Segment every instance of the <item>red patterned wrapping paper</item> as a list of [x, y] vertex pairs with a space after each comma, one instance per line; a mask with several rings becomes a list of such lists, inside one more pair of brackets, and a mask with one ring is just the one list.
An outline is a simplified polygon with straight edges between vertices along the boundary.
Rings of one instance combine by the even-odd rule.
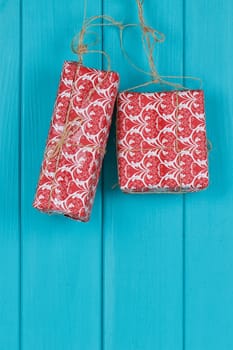
[[118, 89], [119, 77], [117, 73], [113, 72], [102, 71], [85, 67], [75, 62], [66, 61], [63, 67], [49, 133], [37, 189], [33, 206], [41, 211], [51, 213], [60, 213], [80, 221], [88, 221], [89, 219], [99, 178], [104, 154], [109, 133], [113, 109]]
[[166, 192], [193, 192], [201, 190], [208, 186], [208, 169], [206, 128], [204, 106], [204, 96], [202, 90], [177, 91], [150, 93], [124, 92], [120, 93], [118, 99], [117, 134], [117, 144], [119, 184], [122, 191], [132, 193], [155, 192], [159, 193]]

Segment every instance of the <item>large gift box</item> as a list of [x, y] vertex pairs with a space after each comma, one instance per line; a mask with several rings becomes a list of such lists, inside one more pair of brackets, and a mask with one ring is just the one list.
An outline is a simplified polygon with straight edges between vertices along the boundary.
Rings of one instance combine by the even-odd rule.
[[117, 134], [117, 149], [119, 184], [122, 191], [131, 193], [156, 192], [192, 192], [202, 190], [208, 186], [208, 174], [207, 145], [203, 90], [185, 90], [176, 91], [149, 93], [127, 92], [120, 93], [118, 99]]
[[118, 89], [119, 77], [117, 73], [108, 71], [101, 71], [83, 66], [76, 62], [65, 62], [63, 68], [53, 114], [36, 194], [33, 206], [41, 211], [51, 213], [60, 213], [75, 219], [82, 221], [88, 221], [89, 219], [100, 174], [101, 167], [109, 132], [114, 105]]

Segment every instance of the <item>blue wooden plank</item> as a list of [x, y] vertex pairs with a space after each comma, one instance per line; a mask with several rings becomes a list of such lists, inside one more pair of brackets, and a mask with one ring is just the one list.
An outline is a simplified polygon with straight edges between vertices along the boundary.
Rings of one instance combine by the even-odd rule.
[[[157, 349], [167, 350], [174, 349], [182, 349], [182, 271], [183, 197], [168, 195], [124, 195], [117, 189], [112, 191], [112, 186], [117, 180], [115, 154], [115, 136], [113, 131], [105, 162], [104, 185], [104, 266], [103, 274], [104, 286], [104, 303], [103, 307], [104, 321], [103, 328], [104, 348], [110, 350], [125, 349], [129, 350], [142, 349], [146, 350]], [[167, 34], [167, 39], [163, 46], [159, 47], [156, 55], [159, 60], [159, 67], [161, 74], [182, 74], [182, 52], [183, 46], [182, 1], [178, 0], [153, 1], [149, 0], [145, 3], [145, 14], [149, 23], [157, 29]], [[119, 71], [121, 75], [121, 90], [142, 83], [149, 79], [138, 72], [133, 70], [124, 59], [119, 51], [118, 38], [115, 30], [107, 28], [104, 32], [104, 47], [112, 56], [114, 69]], [[124, 22], [137, 22], [137, 15], [135, 1], [120, 2], [107, 0], [104, 3], [104, 12]], [[127, 30], [125, 37], [126, 49], [133, 59], [144, 69], [148, 68], [142, 49], [138, 32]], [[156, 87], [151, 86], [150, 91]]]
[[186, 196], [186, 214], [185, 218], [186, 238], [186, 349], [193, 350], [215, 350], [220, 349], [225, 350], [233, 348], [233, 335], [232, 331], [233, 319], [233, 306], [232, 302], [233, 288], [232, 272], [233, 264], [233, 238], [232, 234], [233, 220], [232, 216], [233, 208], [233, 183], [232, 179], [233, 167], [233, 119], [232, 88], [233, 72], [232, 68], [233, 4], [232, 0], [226, 0], [222, 2], [218, 0], [208, 1], [199, 0], [195, 1], [188, 0], [186, 4], [185, 58], [186, 74], [192, 74], [203, 77], [206, 100], [206, 109], [208, 128], [208, 135], [213, 144], [213, 148], [210, 154], [210, 188], [205, 192]]
[[[79, 223], [60, 216], [49, 216], [38, 212], [32, 208], [32, 203], [41, 163], [51, 115], [61, 69], [64, 60], [77, 58], [70, 52], [70, 43], [73, 36], [80, 28], [82, 20], [83, 8], [77, 1], [72, 0], [68, 2], [51, 0], [34, 1], [30, 0], [24, 0], [23, 6], [23, 138], [22, 189], [23, 193], [22, 206], [22, 349], [49, 350], [79, 349], [86, 350], [100, 348], [100, 314], [101, 214], [101, 191], [98, 192], [91, 221], [87, 224]], [[88, 16], [99, 13], [101, 8], [99, 1], [89, 1]], [[87, 64], [101, 67], [101, 59], [93, 55]]]
[[19, 121], [20, 111], [19, 98], [20, 94], [19, 87], [20, 61], [20, 1], [0, 1], [0, 30], [1, 34], [0, 43], [0, 64], [1, 68], [0, 73], [1, 98], [0, 119], [0, 137], [1, 141], [0, 146], [1, 167], [0, 174], [1, 193], [0, 210], [0, 350], [17, 350], [19, 342], [19, 266], [20, 232], [19, 228], [20, 224], [19, 219], [19, 179], [18, 175], [20, 171], [19, 166]]

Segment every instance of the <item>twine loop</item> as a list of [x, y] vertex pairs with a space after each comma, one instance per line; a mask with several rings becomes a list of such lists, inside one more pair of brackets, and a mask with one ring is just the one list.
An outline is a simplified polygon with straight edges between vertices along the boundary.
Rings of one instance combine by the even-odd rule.
[[[78, 55], [78, 60], [81, 64], [83, 60], [83, 55], [89, 53], [98, 53], [103, 55], [106, 59], [108, 63], [107, 70], [110, 71], [111, 67], [111, 62], [110, 57], [105, 50], [96, 50], [90, 49], [91, 46], [95, 46], [99, 41], [98, 34], [94, 31], [90, 30], [91, 28], [96, 27], [113, 26], [118, 28], [121, 34], [123, 31], [125, 26], [120, 22], [116, 21], [115, 19], [110, 16], [106, 15], [99, 15], [97, 16], [93, 16], [87, 19], [84, 17], [83, 24], [81, 29], [79, 33], [74, 37], [72, 41], [71, 46], [73, 52]], [[84, 43], [84, 38], [89, 34], [94, 34], [96, 38], [93, 42], [89, 43]], [[123, 51], [123, 46], [121, 50]], [[121, 40], [120, 38], [120, 42], [122, 42]]]
[[[84, 7], [83, 24], [80, 32], [76, 35], [72, 41], [72, 51], [78, 55], [78, 62], [82, 64], [83, 60], [83, 55], [89, 53], [98, 53], [103, 55], [106, 59], [108, 63], [107, 68], [108, 72], [111, 68], [111, 63], [110, 56], [103, 50], [94, 50], [89, 47], [96, 45], [99, 41], [98, 34], [94, 31], [89, 30], [95, 27], [113, 26], [119, 28], [120, 43], [120, 47], [123, 54], [130, 65], [138, 71], [146, 75], [151, 77], [151, 80], [143, 84], [132, 87], [126, 90], [127, 91], [153, 84], [167, 85], [175, 89], [187, 89], [186, 87], [179, 83], [172, 82], [166, 79], [180, 79], [182, 80], [187, 79], [199, 81], [201, 87], [202, 83], [201, 79], [189, 76], [163, 76], [159, 74], [154, 59], [154, 51], [157, 43], [163, 43], [165, 40], [165, 34], [150, 26], [146, 22], [143, 8], [144, 0], [135, 0], [138, 10], [139, 24], [132, 23], [124, 24], [121, 22], [117, 21], [112, 17], [104, 14], [90, 17], [91, 18], [86, 18], [87, 0], [84, 0]], [[150, 71], [146, 71], [137, 66], [131, 59], [124, 48], [123, 38], [125, 29], [129, 27], [138, 27], [139, 25], [141, 29], [141, 38], [145, 54], [148, 60]], [[94, 34], [97, 38], [92, 42], [87, 44], [83, 41], [88, 34]]]

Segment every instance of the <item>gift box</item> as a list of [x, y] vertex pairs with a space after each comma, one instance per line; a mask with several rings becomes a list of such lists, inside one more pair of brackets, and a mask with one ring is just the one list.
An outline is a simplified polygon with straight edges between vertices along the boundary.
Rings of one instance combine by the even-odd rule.
[[88, 68], [76, 62], [65, 62], [63, 67], [46, 147], [37, 189], [33, 206], [41, 211], [49, 213], [60, 213], [77, 220], [88, 221], [89, 219], [98, 182], [103, 158], [109, 133], [113, 109], [118, 89], [119, 78], [118, 73]]
[[176, 91], [149, 93], [127, 92], [120, 93], [118, 98], [117, 135], [117, 151], [119, 184], [122, 191], [132, 193], [155, 192], [159, 193], [166, 192], [192, 192], [204, 189], [208, 186], [208, 174], [207, 145], [204, 103], [204, 95], [202, 90], [185, 90]]

